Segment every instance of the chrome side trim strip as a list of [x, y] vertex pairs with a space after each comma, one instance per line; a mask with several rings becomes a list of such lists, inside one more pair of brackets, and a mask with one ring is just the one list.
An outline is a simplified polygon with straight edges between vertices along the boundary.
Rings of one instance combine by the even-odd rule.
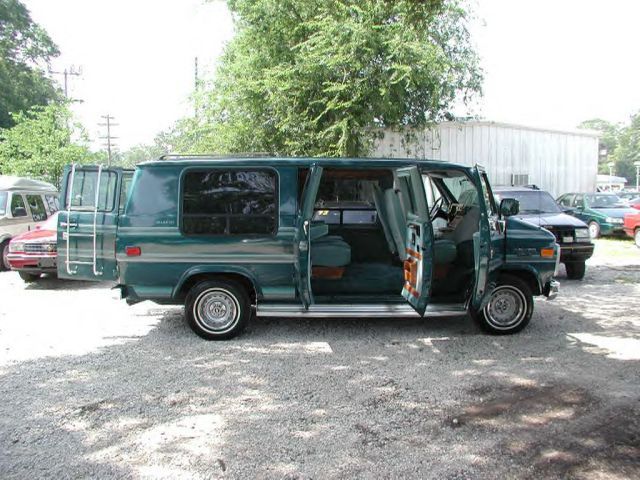
[[[337, 317], [341, 318], [378, 317], [408, 317], [419, 318], [418, 314], [408, 303], [400, 303], [396, 304], [314, 304], [310, 306], [309, 310], [305, 310], [302, 305], [288, 304], [258, 304], [256, 308], [256, 316], [269, 317], [297, 317], [316, 318]], [[428, 306], [425, 317], [445, 317], [466, 315], [466, 310], [463, 305], [455, 304], [451, 305], [432, 305]]]

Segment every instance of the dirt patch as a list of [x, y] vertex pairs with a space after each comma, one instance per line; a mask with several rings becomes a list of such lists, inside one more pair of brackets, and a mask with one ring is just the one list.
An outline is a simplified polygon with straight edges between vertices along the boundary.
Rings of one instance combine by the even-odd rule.
[[640, 399], [631, 399], [613, 404], [594, 397], [584, 388], [564, 384], [534, 385], [484, 385], [468, 390], [469, 394], [477, 400], [446, 419], [446, 425], [452, 428], [459, 428], [501, 435], [505, 439], [498, 444], [499, 453], [508, 457], [526, 472], [532, 472], [520, 478], [640, 478]]

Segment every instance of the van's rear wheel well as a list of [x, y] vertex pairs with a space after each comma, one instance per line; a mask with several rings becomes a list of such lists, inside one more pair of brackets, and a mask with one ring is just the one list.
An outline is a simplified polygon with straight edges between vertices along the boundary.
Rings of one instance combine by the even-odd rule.
[[212, 280], [223, 281], [228, 280], [236, 282], [245, 289], [250, 299], [252, 305], [256, 304], [257, 295], [255, 287], [252, 281], [242, 274], [230, 273], [222, 273], [209, 272], [205, 273], [200, 273], [190, 276], [181, 287], [176, 298], [182, 302], [183, 302], [191, 289], [197, 284], [203, 281]]
[[535, 275], [531, 272], [527, 270], [504, 270], [502, 273], [516, 277], [520, 279], [525, 282], [530, 289], [533, 295], [541, 295], [542, 293], [540, 289], [540, 286]]

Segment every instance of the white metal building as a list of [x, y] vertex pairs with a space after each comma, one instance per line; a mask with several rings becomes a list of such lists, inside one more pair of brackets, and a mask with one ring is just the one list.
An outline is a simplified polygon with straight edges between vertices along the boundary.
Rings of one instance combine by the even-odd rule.
[[535, 184], [557, 196], [567, 192], [595, 191], [598, 162], [598, 133], [586, 130], [564, 131], [485, 121], [447, 122], [410, 136], [400, 132], [385, 130], [382, 137], [374, 146], [373, 157], [412, 157], [448, 161], [469, 165], [480, 164], [486, 168], [493, 185], [516, 185]]

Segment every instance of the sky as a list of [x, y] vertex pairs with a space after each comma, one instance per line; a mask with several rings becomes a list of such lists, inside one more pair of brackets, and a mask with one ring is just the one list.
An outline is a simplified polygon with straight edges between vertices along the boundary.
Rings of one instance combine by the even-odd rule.
[[[60, 71], [71, 66], [82, 67], [82, 76], [69, 78], [70, 96], [83, 102], [74, 104], [74, 112], [87, 129], [97, 148], [100, 142], [102, 115], [111, 114], [118, 126], [113, 129], [121, 151], [137, 144], [151, 142], [157, 133], [170, 127], [177, 119], [190, 113], [189, 98], [194, 86], [194, 58], [198, 57], [201, 76], [211, 75], [224, 46], [233, 36], [233, 23], [224, 1], [177, 0], [23, 0], [35, 20], [47, 30], [62, 52], [53, 64], [53, 70]], [[573, 129], [583, 120], [598, 117], [615, 122], [626, 122], [630, 115], [640, 110], [640, 66], [637, 49], [637, 22], [640, 17], [640, 2], [633, 0], [473, 0], [476, 19], [471, 25], [472, 39], [480, 56], [485, 78], [482, 97], [476, 101], [472, 113], [489, 120], [553, 128]]]

